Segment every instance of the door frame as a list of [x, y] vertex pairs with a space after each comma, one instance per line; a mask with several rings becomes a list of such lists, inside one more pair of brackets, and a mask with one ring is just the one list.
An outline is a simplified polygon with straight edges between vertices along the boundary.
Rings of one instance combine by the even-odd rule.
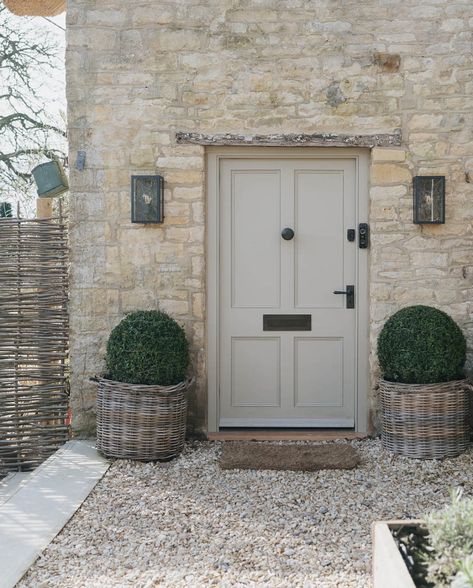
[[[360, 222], [369, 222], [369, 169], [370, 153], [369, 149], [336, 147], [327, 148], [311, 147], [245, 147], [207, 147], [206, 152], [206, 183], [207, 187], [206, 220], [206, 276], [207, 280], [206, 313], [206, 348], [208, 393], [207, 432], [214, 433], [219, 432], [219, 356], [220, 344], [219, 337], [220, 309], [219, 305], [220, 265], [219, 251], [220, 247], [220, 160], [225, 159], [355, 159], [356, 175], [356, 228]], [[367, 432], [368, 420], [369, 363], [369, 249], [362, 250], [357, 247], [356, 274], [356, 331], [355, 362], [356, 368], [355, 397], [355, 432]]]

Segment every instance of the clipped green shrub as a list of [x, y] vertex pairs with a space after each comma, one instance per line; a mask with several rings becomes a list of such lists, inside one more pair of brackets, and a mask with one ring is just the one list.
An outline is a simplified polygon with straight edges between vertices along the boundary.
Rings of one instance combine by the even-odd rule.
[[108, 341], [106, 359], [107, 377], [112, 380], [134, 384], [163, 385], [173, 385], [185, 379], [189, 362], [189, 347], [183, 328], [172, 318], [164, 312], [154, 311], [136, 311], [126, 316], [112, 331]]
[[449, 381], [463, 378], [466, 355], [466, 343], [464, 335], [456, 323], [445, 313], [435, 308], [419, 305], [405, 308], [397, 312], [385, 323], [378, 340], [378, 357], [384, 379], [395, 382], [423, 384]]

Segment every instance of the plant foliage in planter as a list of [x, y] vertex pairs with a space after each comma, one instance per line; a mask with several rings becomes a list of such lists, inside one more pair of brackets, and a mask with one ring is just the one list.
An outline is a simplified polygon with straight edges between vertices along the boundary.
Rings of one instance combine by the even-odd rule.
[[442, 509], [433, 511], [419, 524], [405, 524], [392, 529], [392, 534], [415, 586], [422, 588], [473, 588], [473, 498], [463, 498], [461, 489], [452, 491], [452, 501]]
[[464, 335], [456, 323], [445, 313], [435, 308], [419, 305], [405, 308], [397, 312], [385, 323], [378, 340], [378, 357], [384, 380], [409, 384], [424, 384], [457, 380], [464, 377], [463, 369], [466, 357], [466, 343]]
[[473, 587], [473, 499], [462, 498], [462, 490], [452, 492], [452, 502], [442, 510], [433, 512], [426, 517], [426, 525], [429, 535], [429, 543], [432, 549], [431, 560], [428, 566], [428, 578], [436, 586]]
[[185, 380], [189, 362], [189, 349], [184, 330], [175, 320], [165, 313], [153, 311], [138, 311], [130, 313], [113, 329], [108, 341], [106, 358], [107, 378], [124, 383], [168, 386], [173, 385]]

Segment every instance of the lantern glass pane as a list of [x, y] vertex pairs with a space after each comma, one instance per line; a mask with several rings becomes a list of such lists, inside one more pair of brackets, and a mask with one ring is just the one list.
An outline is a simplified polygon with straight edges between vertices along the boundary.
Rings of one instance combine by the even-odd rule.
[[132, 221], [139, 223], [155, 223], [162, 222], [161, 184], [160, 180], [160, 176], [136, 176], [132, 178]]
[[415, 222], [420, 223], [444, 223], [444, 177], [437, 177], [415, 177], [415, 184], [416, 216]]

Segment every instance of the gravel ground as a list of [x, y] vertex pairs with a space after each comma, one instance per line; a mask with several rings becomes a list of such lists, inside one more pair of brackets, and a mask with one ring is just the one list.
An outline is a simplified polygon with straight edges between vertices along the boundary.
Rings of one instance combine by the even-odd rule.
[[379, 441], [352, 441], [361, 452], [362, 465], [353, 471], [325, 471], [316, 473], [259, 471], [221, 471], [217, 465], [220, 443], [197, 443], [189, 446], [178, 460], [165, 464], [146, 464], [117, 461], [74, 517], [19, 584], [17, 588], [76, 587], [218, 587], [370, 587], [370, 524], [376, 519], [416, 517], [447, 502], [451, 487], [464, 486], [467, 494], [473, 492], [473, 451], [445, 461], [421, 461], [395, 457], [383, 451]]

